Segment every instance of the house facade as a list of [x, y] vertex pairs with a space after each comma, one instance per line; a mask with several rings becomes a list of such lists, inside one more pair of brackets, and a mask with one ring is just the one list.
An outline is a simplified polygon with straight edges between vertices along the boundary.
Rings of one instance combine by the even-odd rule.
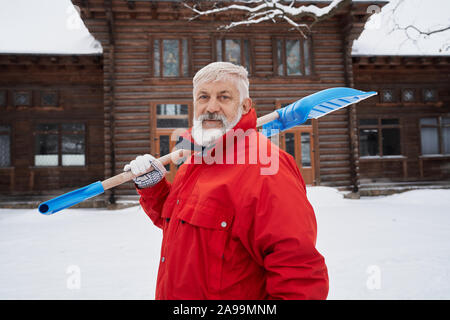
[[[120, 173], [124, 165], [140, 154], [150, 153], [158, 157], [171, 152], [176, 142], [176, 133], [192, 125], [192, 78], [199, 69], [213, 61], [228, 61], [244, 65], [250, 74], [250, 94], [259, 117], [313, 93], [331, 87], [353, 87], [363, 90], [380, 92], [378, 96], [287, 131], [280, 135], [279, 145], [294, 157], [307, 184], [336, 187], [342, 190], [357, 192], [374, 183], [393, 182], [441, 181], [448, 178], [447, 138], [448, 86], [448, 68], [439, 76], [437, 71], [448, 65], [448, 60], [359, 57], [351, 55], [352, 42], [361, 34], [368, 16], [368, 6], [375, 4], [383, 6], [385, 1], [356, 1], [341, 10], [333, 17], [316, 24], [306, 39], [285, 23], [266, 23], [224, 31], [217, 28], [236, 18], [237, 12], [189, 20], [194, 14], [177, 1], [73, 0], [87, 28], [103, 47], [102, 55], [28, 55], [0, 54], [0, 107], [3, 115], [0, 124], [2, 163], [0, 168], [2, 197], [56, 195]], [[134, 185], [130, 182], [108, 191], [103, 200], [110, 204], [121, 200], [136, 199]], [[438, 131], [439, 154], [435, 154], [436, 144], [429, 150], [428, 141], [435, 140]], [[404, 101], [407, 89], [413, 89], [414, 101]], [[169, 180], [173, 178], [177, 166], [167, 165]], [[389, 92], [398, 100], [388, 102]]]
[[[360, 33], [368, 16], [367, 9], [368, 3], [358, 1], [342, 9], [336, 16], [315, 25], [307, 40], [285, 23], [269, 23], [237, 28], [226, 31], [218, 30], [219, 26], [236, 18], [237, 12], [204, 17], [190, 21], [193, 13], [178, 1], [99, 1], [73, 1], [81, 10], [81, 15], [89, 31], [102, 43], [104, 68], [105, 177], [120, 173], [124, 165], [138, 155], [149, 152], [159, 157], [171, 151], [176, 142], [172, 135], [175, 129], [190, 127], [192, 119], [192, 76], [200, 69], [212, 61], [229, 61], [244, 65], [250, 73], [250, 91], [257, 114], [261, 116], [310, 94], [329, 87], [353, 86], [353, 75], [350, 51], [352, 42]], [[286, 132], [280, 138], [279, 145], [294, 156], [306, 182], [311, 185], [325, 185], [351, 190], [357, 183], [357, 170], [353, 160], [357, 155], [355, 148], [357, 144], [355, 107], [351, 107]], [[130, 182], [111, 190], [115, 199], [136, 195]], [[172, 165], [167, 167], [169, 179], [173, 178], [176, 168]], [[373, 2], [381, 5], [386, 2]]]
[[448, 186], [450, 182], [450, 56], [381, 56], [353, 55], [353, 67], [355, 86], [362, 90], [373, 90], [379, 93], [376, 98], [359, 103], [356, 110], [359, 144], [358, 169], [361, 194], [375, 193], [384, 189], [406, 186]]
[[103, 76], [103, 63], [101, 55], [87, 55], [83, 56], [55, 55], [0, 54], [0, 200], [4, 202], [17, 200], [22, 202], [57, 194], [63, 190], [73, 189], [103, 178], [104, 173]]

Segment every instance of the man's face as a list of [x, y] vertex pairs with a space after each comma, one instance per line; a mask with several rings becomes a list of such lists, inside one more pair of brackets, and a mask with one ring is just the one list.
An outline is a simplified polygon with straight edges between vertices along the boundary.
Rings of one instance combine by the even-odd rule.
[[228, 129], [232, 129], [238, 122], [243, 114], [247, 114], [250, 109], [252, 104], [251, 98], [244, 98], [241, 104], [239, 91], [233, 80], [222, 80], [200, 84], [195, 90], [194, 95], [195, 100], [194, 105], [194, 122], [192, 130], [192, 136], [196, 143], [205, 146], [211, 145], [220, 137], [225, 134]]
[[[201, 115], [214, 114], [225, 117], [228, 123], [232, 123], [235, 119], [238, 113], [238, 108], [240, 108], [240, 98], [239, 91], [232, 80], [223, 80], [211, 82], [203, 83], [196, 87], [194, 108], [195, 120], [197, 120]], [[222, 120], [210, 120], [206, 119], [202, 121], [202, 128], [206, 130], [209, 129], [224, 129], [224, 124]]]

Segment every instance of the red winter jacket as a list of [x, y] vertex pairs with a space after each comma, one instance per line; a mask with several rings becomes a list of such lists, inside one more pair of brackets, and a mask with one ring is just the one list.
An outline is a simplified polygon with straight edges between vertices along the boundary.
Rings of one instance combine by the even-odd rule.
[[[243, 116], [234, 129], [250, 130], [247, 138], [233, 138], [238, 146], [233, 154], [224, 142], [230, 133], [227, 133], [213, 149], [208, 152], [209, 157], [219, 155], [216, 159], [231, 155], [234, 160], [244, 152], [247, 157], [244, 164], [222, 164], [205, 161], [199, 164], [193, 156], [180, 166], [172, 184], [165, 179], [152, 187], [138, 190], [141, 206], [154, 223], [163, 230], [163, 236], [155, 299], [326, 299], [328, 292], [328, 275], [324, 259], [315, 247], [317, 228], [313, 209], [307, 199], [304, 182], [293, 158], [275, 146], [265, 137], [256, 131], [256, 111], [252, 110]], [[267, 161], [249, 161], [250, 153], [267, 146], [273, 152], [279, 152], [278, 169], [274, 174], [262, 173], [262, 169], [269, 167]]]

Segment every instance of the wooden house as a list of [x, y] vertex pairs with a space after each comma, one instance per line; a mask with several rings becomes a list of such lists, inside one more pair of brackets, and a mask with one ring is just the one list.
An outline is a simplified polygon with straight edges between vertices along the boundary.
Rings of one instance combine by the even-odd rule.
[[359, 103], [356, 109], [359, 142], [358, 176], [362, 194], [374, 194], [383, 190], [409, 186], [416, 187], [423, 185], [450, 185], [450, 56], [375, 56], [353, 55], [354, 85], [362, 90], [374, 90], [380, 94], [375, 98]]
[[29, 201], [79, 187], [104, 177], [103, 71], [103, 60], [101, 55], [54, 55], [32, 54], [0, 54], [0, 189], [2, 201], [25, 200]]
[[[105, 177], [120, 173], [124, 165], [139, 154], [150, 153], [160, 156], [172, 150], [175, 142], [171, 135], [176, 129], [190, 127], [192, 119], [192, 78], [196, 71], [211, 62], [223, 60], [240, 63], [246, 67], [250, 74], [250, 91], [259, 117], [312, 93], [331, 87], [353, 86], [352, 62], [350, 53], [353, 40], [359, 36], [368, 17], [367, 8], [369, 4], [384, 5], [385, 1], [354, 2], [341, 10], [336, 16], [315, 25], [307, 40], [285, 23], [268, 23], [232, 29], [227, 31], [219, 30], [219, 26], [236, 17], [236, 12], [205, 17], [189, 21], [194, 14], [177, 1], [75, 0], [74, 4], [80, 8], [83, 20], [92, 35], [103, 44], [103, 85]], [[294, 156], [307, 184], [331, 186], [351, 190], [357, 182], [357, 174], [354, 160], [357, 155], [355, 147], [358, 139], [356, 133], [356, 109], [352, 107], [335, 113], [318, 121], [313, 121], [284, 133], [279, 144]], [[136, 195], [132, 184], [128, 183], [114, 189], [109, 195], [110, 199], [125, 199]], [[172, 179], [177, 167], [170, 165], [168, 179]], [[199, 2], [206, 7], [207, 2]]]
[[[315, 25], [307, 40], [285, 23], [267, 23], [241, 27], [224, 31], [217, 28], [237, 17], [237, 12], [204, 17], [190, 21], [193, 13], [178, 1], [72, 0], [80, 8], [83, 21], [93, 36], [102, 43], [103, 55], [0, 55], [0, 91], [1, 191], [3, 197], [55, 195], [122, 172], [123, 166], [138, 155], [148, 153], [160, 156], [171, 151], [176, 142], [173, 135], [192, 125], [192, 76], [202, 67], [213, 61], [230, 61], [244, 65], [250, 73], [250, 93], [259, 117], [321, 89], [344, 86], [379, 92], [378, 96], [290, 130], [281, 135], [279, 145], [294, 157], [307, 184], [335, 187], [358, 193], [384, 183], [413, 184], [449, 181], [449, 58], [445, 57], [351, 56], [352, 43], [360, 34], [368, 17], [368, 5], [384, 6], [385, 1], [355, 1], [330, 18]], [[103, 199], [108, 203], [137, 198], [133, 183], [127, 183], [108, 192]], [[172, 180], [177, 168], [170, 164], [168, 178]], [[199, 2], [206, 7], [208, 2]]]

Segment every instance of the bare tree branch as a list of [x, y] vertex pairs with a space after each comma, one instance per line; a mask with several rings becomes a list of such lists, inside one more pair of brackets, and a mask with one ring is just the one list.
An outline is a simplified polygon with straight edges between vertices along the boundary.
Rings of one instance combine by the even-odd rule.
[[429, 36], [433, 34], [443, 32], [449, 30], [450, 30], [450, 26], [444, 27], [437, 29], [426, 31], [421, 30], [415, 26], [413, 25], [409, 25], [405, 27], [397, 28], [400, 30], [405, 30], [406, 32], [410, 29], [411, 29], [415, 30], [418, 34]]
[[[450, 26], [440, 26], [433, 28], [429, 28], [428, 30], [424, 30], [414, 25], [414, 22], [405, 26], [401, 26], [397, 21], [395, 17], [396, 17], [396, 12], [401, 5], [406, 1], [403, 0], [399, 0], [396, 5], [392, 10], [392, 15], [394, 23], [394, 27], [390, 30], [389, 34], [399, 30], [404, 31], [407, 38], [401, 45], [408, 41], [412, 41], [413, 43], [417, 44], [418, 38], [413, 38], [409, 32], [411, 30], [415, 31], [417, 35], [425, 36], [429, 36], [440, 33], [450, 30]], [[444, 49], [444, 51], [448, 51], [450, 48], [448, 44], [444, 44], [440, 50]]]
[[[227, 30], [242, 25], [256, 24], [267, 21], [285, 21], [306, 38], [305, 31], [309, 33], [312, 26], [316, 23], [332, 16], [341, 8], [351, 3], [351, 0], [335, 0], [323, 7], [318, 7], [315, 5], [305, 5], [295, 6], [296, 1], [292, 0], [289, 4], [287, 1], [275, 0], [239, 0], [237, 1], [228, 1], [228, 4], [222, 7], [218, 7], [216, 2], [211, 9], [205, 10], [198, 9], [198, 5], [188, 5], [186, 2], [182, 3], [196, 14], [188, 20], [191, 21], [203, 16], [214, 14], [220, 14], [229, 11], [240, 11], [246, 14], [244, 19], [220, 26], [219, 29], [223, 29]], [[314, 19], [309, 24], [301, 20], [306, 17]]]

